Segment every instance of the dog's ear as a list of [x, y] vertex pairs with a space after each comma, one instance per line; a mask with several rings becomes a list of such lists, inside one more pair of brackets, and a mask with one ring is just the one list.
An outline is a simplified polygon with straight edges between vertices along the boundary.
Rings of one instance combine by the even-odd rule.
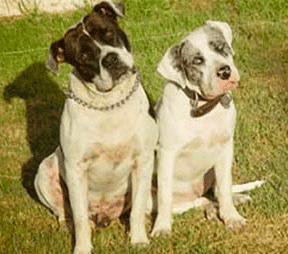
[[224, 36], [228, 44], [231, 49], [233, 55], [234, 55], [234, 51], [232, 45], [232, 41], [233, 37], [232, 36], [232, 32], [231, 28], [228, 23], [219, 21], [214, 21], [208, 20], [210, 21], [206, 21], [205, 24], [215, 28], [220, 29]]
[[46, 62], [46, 67], [50, 70], [54, 72], [57, 72], [58, 68], [58, 64], [65, 61], [65, 55], [64, 50], [65, 52], [65, 47], [64, 38], [63, 38], [51, 44], [48, 56]]
[[183, 66], [182, 62], [181, 51], [185, 43], [186, 42], [181, 42], [183, 43], [177, 44], [168, 49], [158, 66], [157, 71], [166, 79], [175, 82], [180, 85], [184, 88], [186, 83], [185, 80], [183, 72], [184, 71], [182, 66]]
[[121, 3], [113, 3], [112, 1], [106, 0], [94, 6], [94, 10], [95, 12], [100, 14], [101, 15], [108, 16], [111, 18], [116, 20], [118, 16], [123, 17], [124, 15], [124, 5]]

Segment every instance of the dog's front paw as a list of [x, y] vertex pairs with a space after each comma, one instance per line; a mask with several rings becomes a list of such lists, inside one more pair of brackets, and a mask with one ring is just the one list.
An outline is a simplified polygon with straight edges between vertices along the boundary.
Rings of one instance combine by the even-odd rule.
[[156, 221], [151, 234], [152, 236], [156, 236], [156, 237], [162, 234], [166, 234], [171, 232], [172, 230], [172, 221], [168, 219], [160, 218], [158, 217], [156, 220]]
[[144, 235], [136, 234], [131, 235], [131, 244], [134, 245], [139, 245], [137, 244], [145, 245], [149, 244], [149, 241], [147, 235], [146, 237], [146, 232]]
[[73, 254], [91, 254], [91, 248], [87, 248], [86, 246], [82, 247], [80, 247], [76, 246], [73, 252]]
[[234, 211], [226, 214], [224, 214], [220, 212], [220, 217], [224, 222], [227, 227], [235, 229], [238, 229], [246, 227], [248, 224], [247, 225], [247, 220], [238, 213], [235, 208], [235, 210]]

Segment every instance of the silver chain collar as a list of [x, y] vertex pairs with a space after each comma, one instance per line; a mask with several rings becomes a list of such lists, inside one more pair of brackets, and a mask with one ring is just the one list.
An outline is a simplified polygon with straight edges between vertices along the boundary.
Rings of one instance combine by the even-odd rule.
[[107, 106], [98, 107], [92, 105], [75, 95], [70, 87], [69, 86], [65, 92], [65, 94], [66, 98], [71, 99], [78, 103], [78, 104], [88, 108], [89, 109], [91, 109], [101, 111], [109, 111], [120, 107], [126, 103], [132, 96], [137, 90], [141, 83], [141, 80], [139, 75], [137, 74], [135, 82], [132, 88], [129, 92], [125, 97], [117, 102]]

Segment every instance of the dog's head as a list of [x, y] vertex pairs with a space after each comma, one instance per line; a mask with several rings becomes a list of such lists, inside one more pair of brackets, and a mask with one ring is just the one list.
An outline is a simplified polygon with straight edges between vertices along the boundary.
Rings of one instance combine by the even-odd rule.
[[192, 90], [196, 91], [206, 98], [212, 98], [228, 91], [236, 87], [239, 81], [239, 75], [233, 61], [232, 32], [228, 24], [224, 22], [212, 21], [207, 21], [204, 25], [196, 29], [185, 38], [178, 44], [168, 49], [158, 67], [158, 71], [168, 80], [172, 80], [180, 85], [184, 88], [187, 87]]
[[130, 44], [125, 33], [120, 28], [117, 22], [117, 16], [123, 16], [123, 6], [117, 5], [108, 0], [96, 4], [91, 14], [86, 16], [79, 22], [68, 30], [65, 34], [63, 38], [51, 44], [48, 58], [46, 65], [50, 70], [58, 71], [58, 64], [62, 62], [66, 62], [74, 66], [83, 80], [94, 84], [99, 92], [108, 92], [115, 86], [122, 76], [130, 72], [135, 73], [133, 58], [132, 57]]

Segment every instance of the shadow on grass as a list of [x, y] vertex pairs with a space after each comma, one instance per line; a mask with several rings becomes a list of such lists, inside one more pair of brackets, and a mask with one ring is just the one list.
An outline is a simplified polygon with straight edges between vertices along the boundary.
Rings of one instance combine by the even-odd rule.
[[8, 102], [14, 97], [18, 97], [25, 100], [26, 106], [27, 132], [27, 139], [33, 156], [22, 166], [22, 184], [29, 194], [34, 200], [39, 201], [34, 188], [34, 179], [41, 161], [55, 150], [59, 143], [59, 132], [60, 120], [65, 98], [63, 92], [59, 89], [58, 84], [49, 77], [44, 63], [34, 63], [25, 70], [11, 83], [5, 87], [4, 94], [4, 99]]

